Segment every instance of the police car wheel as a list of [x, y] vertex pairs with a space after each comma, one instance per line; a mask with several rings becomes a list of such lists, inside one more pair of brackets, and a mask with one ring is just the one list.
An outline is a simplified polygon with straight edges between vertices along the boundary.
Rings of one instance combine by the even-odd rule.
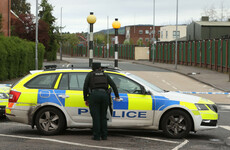
[[35, 123], [38, 130], [41, 134], [48, 135], [53, 135], [61, 133], [65, 128], [65, 120], [64, 116], [58, 109], [51, 107], [47, 107], [42, 109], [37, 113], [35, 120]]
[[192, 121], [189, 115], [185, 112], [181, 110], [174, 110], [167, 112], [163, 117], [162, 124], [162, 128], [164, 133], [167, 137], [174, 138], [182, 138], [188, 135], [192, 127]]

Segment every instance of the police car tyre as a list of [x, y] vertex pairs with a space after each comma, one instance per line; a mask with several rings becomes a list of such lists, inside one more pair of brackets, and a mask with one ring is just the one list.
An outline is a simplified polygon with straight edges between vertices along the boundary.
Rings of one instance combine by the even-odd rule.
[[168, 112], [163, 116], [162, 124], [162, 128], [164, 133], [167, 137], [174, 138], [182, 138], [188, 135], [192, 127], [192, 122], [191, 118], [185, 111], [179, 110], [172, 110]]
[[47, 107], [42, 109], [37, 113], [35, 120], [35, 123], [38, 130], [41, 134], [48, 135], [54, 135], [59, 134], [63, 131], [65, 130], [65, 118], [61, 111], [55, 108], [51, 107]]

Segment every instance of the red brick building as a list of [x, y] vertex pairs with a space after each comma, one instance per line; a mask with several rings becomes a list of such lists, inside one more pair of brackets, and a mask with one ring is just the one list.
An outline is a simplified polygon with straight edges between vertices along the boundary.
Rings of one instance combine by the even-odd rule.
[[11, 29], [11, 10], [10, 12], [11, 8], [11, 0], [0, 0], [0, 14], [2, 14], [2, 31], [5, 36], [10, 36], [11, 34], [10, 27]]
[[[151, 25], [137, 25], [133, 26], [126, 26], [125, 29], [125, 38], [126, 40], [130, 40], [131, 43], [135, 45], [138, 45], [138, 40], [142, 40], [144, 46], [148, 46], [150, 41], [152, 44], [153, 32], [153, 26]], [[160, 26], [155, 26], [155, 40], [159, 41], [158, 40], [160, 37]]]

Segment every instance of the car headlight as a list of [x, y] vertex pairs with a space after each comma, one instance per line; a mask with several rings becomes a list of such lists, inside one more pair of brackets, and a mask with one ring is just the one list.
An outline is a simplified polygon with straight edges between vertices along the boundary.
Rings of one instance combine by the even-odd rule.
[[218, 113], [218, 109], [216, 105], [214, 104], [207, 104], [208, 107], [213, 111], [217, 113]]
[[209, 110], [205, 104], [195, 104], [195, 106], [196, 106], [198, 110]]

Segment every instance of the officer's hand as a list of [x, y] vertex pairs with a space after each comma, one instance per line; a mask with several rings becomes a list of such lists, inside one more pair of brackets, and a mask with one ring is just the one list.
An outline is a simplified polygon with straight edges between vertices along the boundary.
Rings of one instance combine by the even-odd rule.
[[119, 102], [120, 101], [122, 100], [118, 97], [115, 97], [115, 101]]
[[88, 101], [85, 101], [85, 105], [88, 106], [89, 106], [89, 105]]

